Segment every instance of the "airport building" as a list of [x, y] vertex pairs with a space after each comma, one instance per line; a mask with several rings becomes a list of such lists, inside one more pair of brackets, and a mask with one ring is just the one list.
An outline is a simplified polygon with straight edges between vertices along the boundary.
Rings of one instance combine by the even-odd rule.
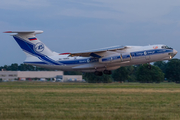
[[68, 81], [82, 81], [82, 75], [64, 75], [64, 72], [62, 71], [0, 71], [0, 79], [3, 80], [54, 80], [65, 81], [63, 82]]

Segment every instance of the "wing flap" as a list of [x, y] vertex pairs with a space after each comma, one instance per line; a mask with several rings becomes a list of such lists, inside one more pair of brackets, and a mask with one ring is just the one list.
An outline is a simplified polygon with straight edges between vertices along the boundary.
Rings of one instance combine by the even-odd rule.
[[70, 56], [77, 56], [88, 57], [92, 56], [93, 57], [101, 58], [102, 57], [101, 54], [105, 53], [103, 52], [112, 51], [123, 50], [129, 48], [126, 46], [115, 46], [111, 47], [105, 48], [100, 49], [87, 51], [85, 52], [71, 53]]

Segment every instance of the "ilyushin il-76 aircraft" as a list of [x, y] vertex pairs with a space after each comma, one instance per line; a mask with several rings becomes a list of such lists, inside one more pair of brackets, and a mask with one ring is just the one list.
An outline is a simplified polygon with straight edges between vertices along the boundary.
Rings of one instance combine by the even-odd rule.
[[[101, 49], [87, 51], [71, 53], [59, 53], [51, 51], [48, 47], [37, 38], [36, 35], [41, 33], [44, 31], [7, 31], [3, 33], [17, 33], [12, 35], [21, 48], [25, 53], [27, 57], [24, 63], [27, 64], [45, 68], [67, 71], [95, 72], [94, 73], [99, 76], [103, 75], [104, 74], [102, 73], [110, 75], [111, 74], [111, 70], [113, 70], [117, 69], [122, 66], [127, 66], [140, 64], [144, 64], [153, 62], [158, 61], [169, 60], [173, 58], [177, 53], [178, 52], [174, 49], [165, 45], [159, 45], [137, 46], [117, 46], [109, 47]], [[149, 68], [151, 68], [150, 64], [148, 64]]]

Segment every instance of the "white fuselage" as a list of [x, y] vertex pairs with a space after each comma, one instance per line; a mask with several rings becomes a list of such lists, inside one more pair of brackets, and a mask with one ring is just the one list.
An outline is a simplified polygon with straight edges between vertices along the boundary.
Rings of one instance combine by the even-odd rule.
[[128, 48], [124, 50], [109, 51], [105, 52], [104, 57], [99, 58], [93, 57], [82, 57], [78, 56], [72, 57], [68, 55], [62, 55], [48, 56], [49, 61], [45, 60], [44, 61], [40, 60], [35, 57], [28, 58], [25, 62], [27, 64], [33, 65], [37, 66], [51, 69], [55, 69], [67, 71], [71, 71], [75, 70], [85, 72], [90, 72], [108, 70], [114, 70], [122, 66], [127, 66], [132, 65], [143, 64], [157, 61], [168, 60], [172, 59], [177, 53], [177, 51], [171, 48], [163, 48], [161, 47], [165, 45], [151, 45], [147, 46], [128, 46]]

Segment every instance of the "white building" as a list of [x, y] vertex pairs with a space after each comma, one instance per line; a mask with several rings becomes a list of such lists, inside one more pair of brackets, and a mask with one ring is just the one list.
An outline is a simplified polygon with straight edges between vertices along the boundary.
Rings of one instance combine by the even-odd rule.
[[65, 81], [69, 81], [67, 80], [72, 79], [78, 81], [82, 81], [82, 75], [64, 75], [64, 72], [62, 71], [0, 71], [0, 79], [5, 80], [27, 80], [40, 79], [45, 78], [45, 79], [49, 78], [50, 79], [55, 78], [55, 80], [57, 76], [62, 76], [62, 80]]

